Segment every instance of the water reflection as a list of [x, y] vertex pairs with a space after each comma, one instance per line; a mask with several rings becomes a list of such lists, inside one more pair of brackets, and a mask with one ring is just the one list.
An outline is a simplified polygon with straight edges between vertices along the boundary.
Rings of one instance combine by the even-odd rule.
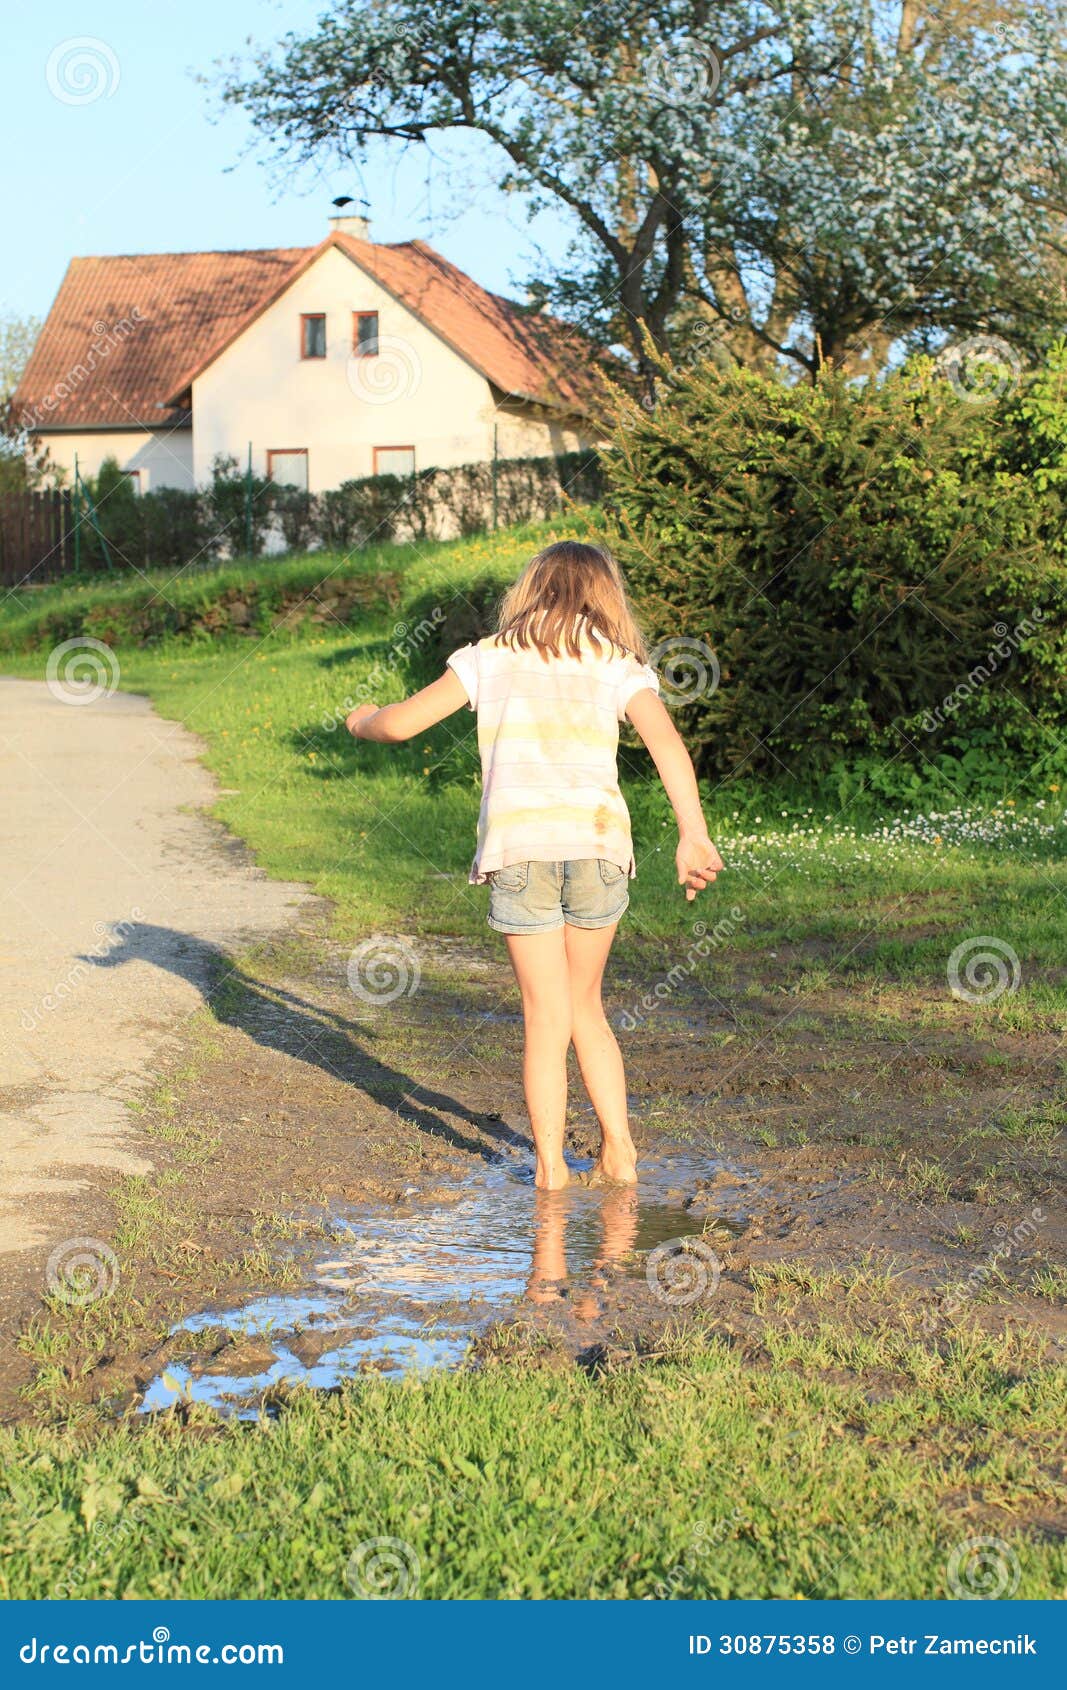
[[[335, 1214], [331, 1245], [308, 1263], [309, 1281], [298, 1292], [273, 1293], [237, 1311], [206, 1311], [189, 1317], [182, 1329], [192, 1334], [215, 1332], [215, 1351], [170, 1369], [150, 1386], [143, 1403], [145, 1410], [166, 1406], [179, 1394], [240, 1413], [268, 1386], [285, 1381], [327, 1386], [366, 1368], [401, 1370], [456, 1365], [478, 1331], [506, 1312], [553, 1304], [585, 1326], [601, 1317], [613, 1278], [644, 1275], [647, 1253], [666, 1240], [699, 1234], [713, 1208], [693, 1195], [722, 1164], [681, 1151], [643, 1162], [638, 1188], [590, 1187], [576, 1181], [559, 1193], [533, 1192], [525, 1163], [507, 1155], [462, 1183], [450, 1198], [427, 1205], [414, 1196], [387, 1209], [353, 1209]], [[728, 1223], [736, 1209], [738, 1189], [728, 1186], [717, 1212]]]
[[[599, 1242], [591, 1253], [581, 1250], [578, 1287], [572, 1305], [579, 1319], [595, 1319], [602, 1309], [596, 1293], [606, 1288], [608, 1269], [625, 1265], [637, 1247], [641, 1215], [638, 1191], [627, 1188], [604, 1188], [591, 1208], [589, 1217], [599, 1229]], [[534, 1229], [530, 1273], [525, 1287], [528, 1300], [543, 1304], [559, 1301], [568, 1288], [567, 1231], [574, 1205], [570, 1188], [557, 1192], [538, 1192], [534, 1212]], [[675, 1213], [673, 1220], [676, 1231], [681, 1218]]]

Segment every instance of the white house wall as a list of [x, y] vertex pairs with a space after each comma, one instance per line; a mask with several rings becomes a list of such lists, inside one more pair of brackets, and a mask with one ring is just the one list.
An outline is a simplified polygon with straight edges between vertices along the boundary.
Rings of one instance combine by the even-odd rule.
[[500, 458], [510, 458], [559, 456], [593, 446], [601, 437], [595, 430], [577, 428], [573, 422], [566, 423], [553, 419], [550, 413], [530, 407], [527, 412], [509, 406], [499, 408], [494, 419], [497, 426], [497, 453]]
[[140, 471], [140, 490], [144, 492], [166, 487], [189, 489], [194, 486], [192, 429], [186, 427], [155, 431], [145, 430], [66, 432], [41, 431], [36, 437], [42, 446], [47, 446], [52, 462], [65, 470], [64, 485], [72, 486], [75, 456], [82, 475], [95, 477], [106, 458], [115, 458], [122, 470]]
[[[268, 451], [307, 448], [309, 488], [316, 492], [336, 487], [346, 480], [374, 474], [374, 447], [414, 446], [417, 469], [488, 460], [493, 452], [493, 422], [499, 423], [499, 455], [547, 455], [559, 450], [548, 425], [497, 414], [490, 384], [445, 342], [337, 249], [330, 249], [199, 376], [193, 387], [194, 463], [197, 482], [208, 481], [214, 457], [229, 454], [245, 465], [250, 442], [255, 473], [266, 474]], [[378, 311], [380, 353], [371, 359], [351, 357], [353, 312]], [[300, 316], [326, 314], [326, 358], [303, 360], [300, 355]]]

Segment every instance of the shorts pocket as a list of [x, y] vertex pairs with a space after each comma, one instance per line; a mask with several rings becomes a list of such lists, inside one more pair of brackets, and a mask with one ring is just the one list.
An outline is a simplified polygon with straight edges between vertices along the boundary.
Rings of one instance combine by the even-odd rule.
[[616, 864], [604, 859], [597, 859], [601, 878], [604, 884], [610, 886], [616, 885], [626, 878], [626, 872]]
[[494, 887], [504, 892], [524, 892], [528, 886], [530, 867], [529, 861], [511, 865], [491, 872], [490, 878]]

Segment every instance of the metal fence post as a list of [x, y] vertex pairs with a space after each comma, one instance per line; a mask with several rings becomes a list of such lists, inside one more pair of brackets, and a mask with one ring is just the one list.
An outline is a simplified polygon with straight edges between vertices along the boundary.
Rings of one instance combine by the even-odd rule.
[[247, 468], [245, 482], [245, 550], [248, 557], [253, 556], [252, 545], [253, 522], [252, 515], [252, 445], [249, 441], [248, 448]]

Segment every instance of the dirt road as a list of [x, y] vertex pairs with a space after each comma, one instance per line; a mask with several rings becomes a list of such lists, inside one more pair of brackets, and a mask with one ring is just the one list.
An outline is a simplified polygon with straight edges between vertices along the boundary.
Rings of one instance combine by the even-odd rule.
[[3, 865], [0, 946], [0, 1253], [55, 1246], [86, 1229], [86, 1192], [101, 1170], [137, 1171], [146, 1167], [129, 1125], [127, 1103], [143, 1089], [174, 1042], [176, 1028], [203, 1000], [205, 961], [214, 945], [232, 953], [290, 925], [307, 896], [304, 888], [267, 879], [235, 841], [203, 813], [214, 797], [214, 782], [196, 759], [200, 745], [187, 730], [159, 718], [144, 698], [114, 692], [85, 703], [67, 702], [42, 683], [0, 678], [0, 755], [4, 769], [0, 838]]

